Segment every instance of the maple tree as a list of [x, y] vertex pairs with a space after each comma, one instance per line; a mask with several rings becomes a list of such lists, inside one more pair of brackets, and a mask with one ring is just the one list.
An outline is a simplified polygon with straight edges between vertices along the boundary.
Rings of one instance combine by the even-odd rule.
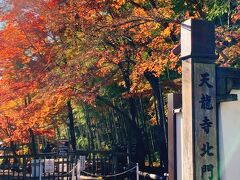
[[[82, 41], [81, 40], [75, 41], [69, 37], [71, 32], [66, 29], [63, 30], [62, 23], [57, 21], [56, 12], [52, 8], [57, 4], [51, 1], [5, 1], [6, 7], [11, 5], [11, 8], [7, 9], [1, 16], [1, 21], [5, 21], [6, 25], [0, 33], [2, 42], [0, 52], [3, 55], [0, 57], [1, 67], [1, 80], [0, 95], [3, 109], [1, 109], [2, 129], [1, 138], [4, 142], [12, 144], [16, 142], [26, 143], [31, 142], [31, 149], [33, 154], [36, 154], [35, 135], [42, 135], [50, 138], [54, 138], [56, 128], [67, 121], [63, 120], [57, 122], [53, 119], [57, 114], [67, 112], [68, 102], [73, 96], [78, 100], [86, 101], [91, 104], [94, 98], [97, 86], [91, 87], [86, 83], [94, 69], [87, 72], [85, 67], [80, 66], [85, 63], [79, 60], [79, 54], [75, 48], [80, 48], [79, 45]], [[46, 21], [50, 17], [55, 19], [55, 21]], [[69, 20], [66, 17], [65, 23]], [[82, 36], [79, 32], [77, 36]], [[75, 43], [72, 47], [70, 43]], [[53, 27], [52, 22], [56, 23]], [[58, 14], [60, 9], [57, 9]]]

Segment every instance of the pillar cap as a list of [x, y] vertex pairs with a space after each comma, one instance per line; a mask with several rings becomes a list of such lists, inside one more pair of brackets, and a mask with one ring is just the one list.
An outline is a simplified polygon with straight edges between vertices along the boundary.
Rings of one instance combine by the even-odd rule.
[[216, 58], [215, 49], [215, 28], [213, 23], [212, 22], [196, 19], [191, 19], [184, 21], [181, 25], [181, 59], [193, 58], [193, 57], [197, 59], [210, 59], [214, 62]]

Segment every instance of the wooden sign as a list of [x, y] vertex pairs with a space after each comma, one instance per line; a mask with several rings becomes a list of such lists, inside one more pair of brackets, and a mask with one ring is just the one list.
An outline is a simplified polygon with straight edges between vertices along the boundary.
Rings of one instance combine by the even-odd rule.
[[45, 173], [54, 173], [54, 159], [45, 159], [44, 162], [44, 169]]
[[191, 19], [182, 23], [181, 32], [181, 54], [183, 71], [182, 75], [183, 87], [182, 85], [183, 119], [183, 155], [182, 159], [183, 161], [182, 166], [183, 164], [182, 180], [218, 180], [218, 157], [217, 130], [216, 115], [217, 111], [216, 106], [216, 68], [214, 63], [215, 57], [214, 26], [212, 23], [200, 20], [195, 20]]
[[85, 168], [86, 156], [80, 156], [79, 158], [78, 165], [79, 163], [79, 167], [81, 170], [85, 170], [86, 166]]
[[217, 126], [216, 117], [216, 94], [215, 71], [215, 64], [194, 63], [194, 96], [193, 98], [195, 103], [194, 106], [194, 119], [195, 142], [194, 140], [195, 146], [195, 153], [196, 177], [201, 177], [197, 179], [203, 179], [211, 180], [216, 179], [213, 177], [217, 177], [217, 159], [218, 161], [217, 154], [217, 134], [216, 130]]
[[69, 140], [59, 140], [58, 145], [58, 154], [61, 156], [66, 156], [68, 154], [69, 148]]

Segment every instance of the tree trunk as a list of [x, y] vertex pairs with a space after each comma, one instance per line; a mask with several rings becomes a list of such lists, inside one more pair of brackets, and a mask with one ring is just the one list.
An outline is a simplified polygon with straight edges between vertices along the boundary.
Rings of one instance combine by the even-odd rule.
[[17, 155], [16, 150], [16, 144], [12, 142], [10, 142], [10, 147], [13, 154], [14, 159], [14, 163], [18, 163]]
[[91, 123], [90, 121], [89, 110], [87, 105], [84, 105], [84, 109], [85, 113], [86, 123], [89, 133], [88, 132], [89, 136], [88, 141], [90, 149], [88, 150], [95, 150], [94, 137], [94, 133], [93, 135]]
[[70, 135], [71, 139], [71, 143], [73, 151], [76, 151], [76, 138], [75, 134], [74, 121], [73, 113], [72, 109], [71, 102], [69, 99], [67, 102], [68, 111], [69, 127]]
[[31, 139], [30, 145], [31, 153], [35, 158], [37, 156], [37, 152], [35, 140], [35, 136], [32, 129], [29, 129], [29, 132]]
[[136, 135], [136, 146], [135, 157], [135, 161], [139, 163], [139, 167], [142, 168], [145, 166], [145, 154], [146, 154], [144, 141], [143, 137], [142, 132], [137, 125], [137, 119], [136, 115], [137, 109], [135, 101], [135, 99], [131, 97], [128, 99], [129, 105], [129, 106], [132, 122], [131, 126], [135, 129]]
[[144, 74], [146, 78], [149, 82], [153, 90], [154, 95], [157, 101], [157, 104], [158, 114], [160, 122], [159, 121], [160, 127], [161, 144], [160, 147], [160, 157], [162, 162], [161, 165], [166, 171], [168, 168], [168, 161], [167, 140], [167, 139], [166, 120], [164, 112], [164, 103], [162, 90], [159, 81], [160, 80], [156, 77], [150, 72], [148, 72], [144, 73]]
[[[139, 167], [142, 168], [145, 166], [145, 157], [146, 153], [143, 135], [141, 130], [137, 125], [137, 108], [135, 100], [133, 97], [129, 97], [128, 99], [129, 109], [131, 119], [130, 123], [130, 127], [135, 130], [136, 146], [135, 155], [134, 160], [139, 163]], [[119, 66], [122, 72], [124, 82], [125, 82], [127, 92], [130, 93], [131, 85], [130, 76], [129, 78], [130, 72], [130, 63], [128, 62], [127, 66], [124, 68], [123, 64], [120, 63]], [[126, 60], [130, 59], [129, 58], [127, 55]]]

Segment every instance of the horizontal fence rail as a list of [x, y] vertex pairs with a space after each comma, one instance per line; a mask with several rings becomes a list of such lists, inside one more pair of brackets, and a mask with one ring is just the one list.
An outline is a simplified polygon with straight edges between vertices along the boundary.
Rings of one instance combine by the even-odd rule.
[[[76, 165], [78, 160], [80, 156], [86, 156], [85, 171], [94, 174], [101, 174], [102, 176], [114, 174], [122, 172], [130, 167], [130, 164], [128, 164], [127, 159], [128, 154], [109, 151], [78, 151], [74, 152], [71, 152], [64, 156], [61, 156], [56, 153], [39, 154], [35, 157], [31, 155], [18, 155], [14, 156], [12, 155], [8, 155], [0, 156], [0, 179], [39, 179], [41, 174], [41, 179], [72, 179], [72, 175], [70, 172]], [[54, 162], [54, 171], [50, 173], [45, 171], [45, 162], [50, 159]]]

